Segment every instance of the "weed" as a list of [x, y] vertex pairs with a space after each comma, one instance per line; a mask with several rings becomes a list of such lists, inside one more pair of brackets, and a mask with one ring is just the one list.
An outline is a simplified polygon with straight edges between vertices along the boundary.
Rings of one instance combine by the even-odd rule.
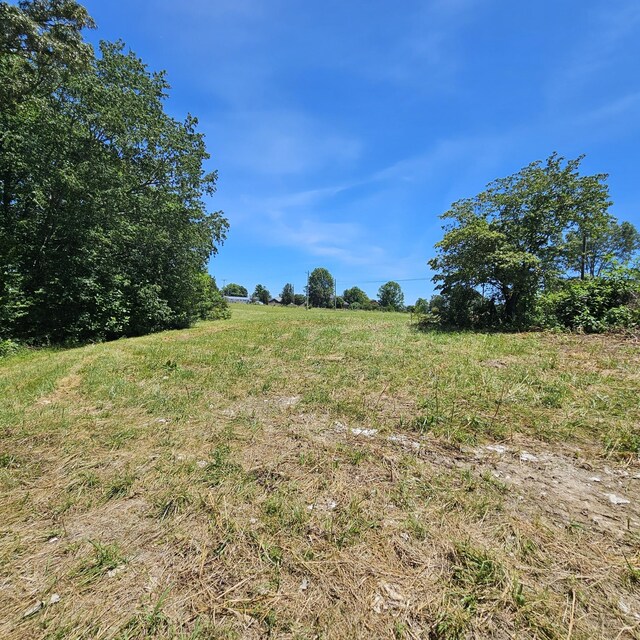
[[14, 454], [4, 453], [0, 455], [0, 468], [12, 469], [13, 468], [18, 468], [22, 463], [21, 459]]
[[325, 521], [325, 534], [338, 548], [342, 548], [356, 542], [366, 531], [374, 529], [378, 527], [378, 521], [369, 518], [364, 514], [360, 500], [354, 498], [345, 509], [339, 509]]
[[128, 473], [115, 478], [107, 488], [106, 493], [106, 500], [123, 497], [129, 494], [135, 480], [135, 476], [133, 474]]
[[417, 517], [412, 515], [407, 521], [405, 525], [415, 539], [419, 541], [424, 541], [429, 537], [429, 533], [428, 529]]
[[456, 544], [452, 559], [452, 579], [455, 584], [465, 589], [475, 592], [480, 589], [484, 589], [489, 587], [498, 588], [502, 586], [505, 580], [505, 576], [503, 568], [483, 550], [476, 548], [465, 542]]
[[117, 544], [102, 544], [98, 542], [89, 541], [93, 548], [93, 554], [82, 561], [73, 572], [72, 575], [80, 578], [79, 586], [84, 586], [93, 582], [108, 572], [127, 562]]
[[177, 488], [165, 493], [155, 500], [155, 511], [156, 515], [160, 520], [164, 520], [169, 517], [174, 516], [184, 511], [192, 502], [192, 497], [184, 488]]
[[626, 565], [623, 571], [623, 581], [630, 586], [636, 587], [640, 585], [640, 565], [632, 564], [628, 558], [624, 555], [625, 565]]
[[208, 485], [213, 487], [219, 485], [232, 476], [237, 475], [241, 468], [240, 466], [230, 461], [230, 447], [225, 444], [217, 446], [213, 451], [207, 464], [203, 470], [203, 476], [205, 481]]

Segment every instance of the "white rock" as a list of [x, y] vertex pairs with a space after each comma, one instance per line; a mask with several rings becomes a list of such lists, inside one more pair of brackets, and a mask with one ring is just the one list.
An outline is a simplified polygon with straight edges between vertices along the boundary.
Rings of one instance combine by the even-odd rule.
[[309, 584], [309, 580], [306, 576], [302, 581], [299, 587], [299, 591], [302, 592], [308, 589]]
[[208, 464], [206, 460], [200, 460], [196, 462], [196, 465], [200, 468], [205, 468], [207, 465]]
[[107, 576], [110, 578], [114, 577], [120, 573], [125, 569], [125, 565], [120, 565], [112, 569], [107, 572]]
[[594, 476], [589, 478], [589, 481], [596, 482], [601, 482], [601, 478], [596, 476]]
[[608, 498], [610, 503], [615, 505], [619, 505], [630, 504], [630, 500], [627, 499], [616, 495], [617, 494], [610, 493], [612, 494], [605, 494]]
[[380, 594], [376, 593], [372, 604], [372, 608], [375, 613], [381, 614], [385, 607], [385, 603], [384, 599]]
[[60, 539], [56, 536], [54, 536], [47, 540], [49, 541], [46, 542], [53, 543], [54, 543], [58, 541]]
[[60, 595], [56, 593], [55, 593], [51, 595], [49, 602], [49, 604], [55, 604], [59, 602], [60, 600]]
[[403, 435], [393, 435], [388, 437], [388, 441], [412, 448], [413, 450], [418, 451], [421, 447], [420, 443], [410, 439]]
[[536, 456], [532, 454], [526, 452], [522, 452], [520, 455], [520, 460], [526, 462], [538, 462], [539, 458]]
[[317, 503], [308, 505], [307, 508], [308, 510], [321, 509], [332, 511], [337, 507], [337, 502], [332, 499], [327, 499]]
[[351, 433], [356, 436], [362, 435], [363, 436], [368, 437], [372, 437], [377, 433], [377, 429], [370, 429], [352, 428]]
[[22, 617], [25, 618], [33, 615], [42, 609], [42, 608], [44, 604], [42, 601], [39, 601], [30, 607], [24, 612]]
[[487, 445], [485, 448], [490, 451], [492, 451], [501, 455], [505, 453], [508, 450], [506, 446], [498, 444], [494, 445]]

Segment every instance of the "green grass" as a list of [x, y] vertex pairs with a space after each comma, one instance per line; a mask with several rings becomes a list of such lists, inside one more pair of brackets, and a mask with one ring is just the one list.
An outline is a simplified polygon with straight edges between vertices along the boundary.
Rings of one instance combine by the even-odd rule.
[[[554, 638], [633, 637], [634, 606], [639, 605], [637, 506], [613, 507], [603, 499], [597, 509], [609, 509], [618, 529], [601, 529], [590, 519], [581, 496], [566, 506], [549, 470], [533, 465], [520, 480], [518, 450], [558, 456], [576, 474], [604, 475], [607, 467], [631, 484], [640, 451], [640, 357], [637, 345], [611, 337], [534, 334], [420, 333], [411, 328], [407, 315], [236, 306], [230, 321], [200, 324], [195, 328], [67, 350], [18, 351], [0, 359], [0, 487], [4, 501], [0, 526], [0, 578], [8, 596], [0, 599], [0, 636], [10, 638], [183, 638], [524, 637]], [[61, 600], [24, 619], [21, 612], [55, 592]], [[486, 457], [484, 446], [499, 441], [510, 448], [505, 456]], [[555, 494], [542, 499], [537, 481]], [[628, 600], [628, 616], [617, 604]], [[632, 493], [630, 485], [614, 492]]]

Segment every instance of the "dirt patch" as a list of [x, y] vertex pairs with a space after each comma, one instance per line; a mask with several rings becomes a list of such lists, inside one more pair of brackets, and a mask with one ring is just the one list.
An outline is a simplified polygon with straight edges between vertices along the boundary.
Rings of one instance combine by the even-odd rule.
[[472, 451], [475, 462], [483, 469], [489, 470], [499, 480], [516, 490], [514, 506], [519, 511], [529, 512], [534, 511], [556, 525], [573, 526], [582, 526], [606, 532], [618, 539], [624, 538], [625, 532], [640, 529], [640, 501], [637, 497], [640, 489], [640, 464], [616, 465], [602, 461], [581, 459], [578, 451], [562, 453], [547, 448], [542, 443], [522, 442], [520, 446], [508, 445], [491, 445], [478, 448]]

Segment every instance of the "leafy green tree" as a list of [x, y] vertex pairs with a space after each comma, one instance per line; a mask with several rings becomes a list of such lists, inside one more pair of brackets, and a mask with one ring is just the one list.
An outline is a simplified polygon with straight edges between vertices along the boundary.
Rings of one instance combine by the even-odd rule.
[[415, 313], [422, 314], [427, 313], [430, 309], [429, 305], [429, 301], [423, 298], [418, 298], [414, 305], [414, 309]]
[[606, 223], [588, 236], [583, 235], [577, 230], [570, 231], [567, 235], [565, 246], [567, 268], [580, 274], [582, 280], [587, 275], [593, 278], [599, 276], [615, 263], [624, 264], [629, 263], [640, 248], [640, 234], [633, 224], [625, 221], [620, 223], [611, 218]]
[[309, 303], [311, 307], [328, 307], [332, 306], [334, 291], [334, 279], [326, 268], [316, 268], [310, 274], [308, 287]]
[[222, 288], [222, 295], [227, 296], [248, 297], [248, 290], [243, 286], [235, 283], [231, 283]]
[[390, 281], [380, 286], [378, 293], [378, 299], [380, 307], [384, 309], [398, 311], [402, 310], [404, 306], [404, 295], [399, 284], [394, 281]]
[[15, 323], [28, 314], [30, 303], [22, 289], [23, 276], [19, 264], [20, 247], [13, 235], [15, 226], [18, 222], [14, 205], [17, 193], [26, 186], [21, 182], [25, 159], [20, 151], [24, 145], [23, 121], [37, 116], [39, 102], [53, 91], [70, 73], [88, 67], [92, 58], [92, 48], [82, 40], [81, 30], [95, 26], [84, 7], [70, 0], [62, 2], [40, 0], [40, 2], [20, 2], [15, 5], [0, 1], [0, 137], [0, 337], [15, 336]]
[[82, 29], [95, 28], [95, 24], [84, 7], [73, 0], [22, 0], [16, 4], [0, 2], [0, 97], [4, 117], [14, 114], [17, 106], [37, 96], [47, 96], [67, 79], [71, 73], [87, 67], [93, 57], [91, 46], [83, 40]]
[[[208, 213], [202, 198], [215, 192], [216, 174], [203, 172], [203, 162], [209, 157], [194, 117], [178, 123], [163, 111], [168, 85], [162, 73], [150, 73], [142, 61], [119, 44], [101, 43], [99, 58], [81, 41], [80, 29], [92, 23], [82, 8], [70, 0], [21, 2], [16, 9], [0, 3], [2, 16], [11, 15], [10, 28], [0, 36], [2, 51], [2, 79], [13, 78], [1, 86], [12, 106], [2, 110], [0, 140], [0, 183], [2, 187], [2, 215], [0, 219], [0, 273], [6, 275], [0, 290], [0, 317], [11, 316], [1, 330], [8, 336], [39, 342], [99, 340], [188, 325], [196, 319], [206, 264], [224, 238], [228, 224], [220, 212]], [[7, 313], [7, 305], [19, 312]]]
[[280, 296], [282, 304], [285, 305], [294, 304], [294, 288], [292, 284], [288, 283], [284, 285], [284, 286]]
[[197, 317], [202, 320], [208, 320], [225, 319], [230, 317], [229, 305], [218, 289], [215, 279], [207, 273], [201, 273], [199, 277], [200, 290], [199, 291], [197, 307]]
[[595, 220], [606, 219], [609, 202], [605, 175], [581, 176], [578, 171], [582, 157], [567, 161], [553, 153], [545, 163], [534, 162], [512, 176], [494, 181], [485, 191], [472, 198], [457, 201], [442, 217], [450, 222], [445, 228], [445, 236], [436, 246], [438, 255], [428, 262], [436, 273], [434, 279], [445, 298], [456, 291], [456, 301], [463, 300], [469, 290], [482, 291], [481, 295], [491, 302], [485, 315], [495, 315], [497, 321], [513, 326], [527, 326], [539, 290], [557, 281], [562, 271], [564, 234], [573, 229], [584, 230], [597, 226]]
[[269, 291], [263, 285], [259, 284], [256, 286], [252, 296], [253, 299], [258, 301], [264, 304], [268, 304], [271, 296]]
[[294, 304], [298, 306], [304, 305], [306, 302], [306, 296], [303, 294], [294, 294]]
[[369, 305], [369, 298], [365, 292], [361, 289], [357, 287], [352, 287], [352, 288], [344, 290], [343, 294], [343, 298], [349, 305], [358, 304], [360, 308], [367, 308]]

